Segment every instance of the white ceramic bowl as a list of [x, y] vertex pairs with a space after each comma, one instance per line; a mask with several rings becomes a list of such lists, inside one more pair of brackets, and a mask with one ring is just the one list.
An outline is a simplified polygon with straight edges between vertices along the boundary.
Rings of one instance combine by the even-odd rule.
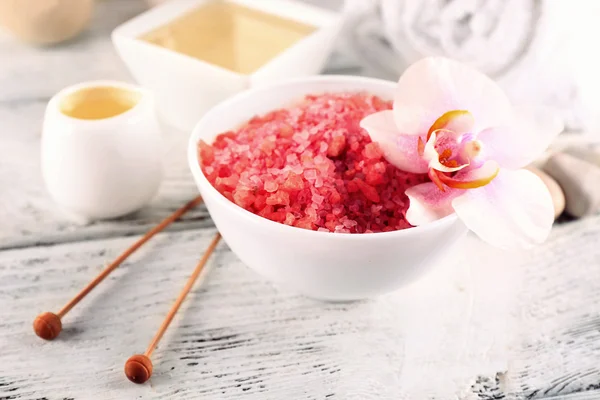
[[254, 116], [291, 104], [305, 95], [333, 91], [365, 91], [391, 100], [395, 83], [375, 79], [346, 76], [317, 76], [284, 82], [243, 92], [213, 108], [198, 122], [191, 136], [188, 151], [189, 164], [198, 187], [215, 224], [232, 251], [248, 266], [277, 284], [311, 297], [327, 300], [355, 300], [393, 291], [422, 275], [448, 254], [448, 250], [468, 231], [456, 216], [452, 215], [427, 225], [399, 231], [368, 234], [341, 234], [306, 230], [274, 222], [258, 216], [243, 209], [222, 196], [209, 182], [203, 174], [199, 165], [197, 142], [202, 139], [210, 143], [220, 133], [234, 129]]
[[147, 33], [179, 17], [212, 0], [173, 0], [157, 6], [116, 28], [112, 34], [112, 39], [118, 53], [138, 83], [154, 92], [161, 117], [166, 123], [188, 132], [209, 108], [231, 96], [246, 89], [279, 80], [317, 74], [321, 71], [329, 55], [341, 26], [341, 18], [338, 14], [295, 0], [216, 0], [226, 1], [317, 27], [314, 32], [291, 46], [253, 73], [248, 75], [238, 73], [147, 42], [139, 39], [140, 35]]

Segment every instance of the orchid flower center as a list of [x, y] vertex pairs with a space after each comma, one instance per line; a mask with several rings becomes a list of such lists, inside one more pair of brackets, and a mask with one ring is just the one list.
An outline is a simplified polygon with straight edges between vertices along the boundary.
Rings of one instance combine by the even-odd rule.
[[478, 140], [470, 140], [472, 141], [467, 141], [464, 145], [463, 149], [465, 154], [469, 159], [473, 159], [477, 157], [480, 153], [482, 148], [482, 143]]
[[483, 143], [476, 139], [476, 135], [471, 132], [474, 126], [474, 118], [470, 112], [463, 110], [453, 110], [444, 114], [435, 121], [428, 131], [425, 142], [419, 137], [418, 144], [418, 153], [428, 162], [429, 170], [428, 175], [441, 191], [445, 191], [445, 187], [468, 189], [480, 187], [486, 185], [492, 181], [498, 173], [498, 168], [470, 176], [466, 171], [470, 171], [481, 168], [484, 164], [476, 160], [483, 150]]

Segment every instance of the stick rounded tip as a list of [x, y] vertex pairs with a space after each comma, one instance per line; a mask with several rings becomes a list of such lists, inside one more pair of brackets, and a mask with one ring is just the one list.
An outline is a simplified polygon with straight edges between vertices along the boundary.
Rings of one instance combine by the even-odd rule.
[[62, 329], [62, 325], [60, 317], [53, 313], [49, 312], [44, 312], [36, 317], [33, 323], [34, 332], [35, 332], [37, 336], [45, 340], [52, 340], [56, 338], [60, 333]]
[[147, 356], [138, 354], [133, 356], [129, 358], [125, 364], [125, 369], [124, 367], [125, 374], [129, 380], [135, 383], [140, 384], [144, 383], [151, 377], [153, 369], [153, 365], [151, 361]]

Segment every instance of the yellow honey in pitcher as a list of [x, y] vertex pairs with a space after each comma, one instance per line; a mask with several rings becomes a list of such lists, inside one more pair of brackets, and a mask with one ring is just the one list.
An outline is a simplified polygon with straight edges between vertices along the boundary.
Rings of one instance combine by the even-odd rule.
[[242, 74], [251, 74], [286, 49], [316, 30], [316, 27], [232, 3], [221, 1], [215, 1], [204, 5], [142, 36], [139, 38], [148, 42]]
[[140, 100], [142, 95], [139, 92], [117, 87], [107, 86], [100, 86], [81, 89], [65, 96], [61, 101], [59, 105], [61, 113], [73, 118], [89, 120], [103, 119], [113, 117], [126, 112], [134, 107]]

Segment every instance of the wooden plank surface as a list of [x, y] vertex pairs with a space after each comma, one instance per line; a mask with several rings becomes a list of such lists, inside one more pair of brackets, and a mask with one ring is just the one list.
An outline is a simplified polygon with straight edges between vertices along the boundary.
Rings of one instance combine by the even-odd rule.
[[600, 215], [556, 227], [548, 242], [523, 255], [523, 288], [519, 292], [518, 307], [515, 311], [515, 332], [519, 342], [510, 360], [508, 378], [512, 395], [522, 394], [524, 398], [531, 399], [561, 398], [569, 394], [577, 399], [581, 392], [595, 390], [595, 398], [599, 398], [600, 380], [600, 281]]
[[[496, 373], [485, 368], [503, 352], [502, 331], [504, 302], [497, 302], [497, 297], [507, 297], [496, 277], [509, 276], [490, 262], [486, 268], [473, 268], [464, 264], [447, 264], [405, 290], [372, 300], [352, 303], [321, 303], [276, 288], [241, 264], [223, 242], [218, 248], [203, 285], [196, 285], [154, 355], [155, 372], [150, 384], [139, 386], [129, 383], [123, 375], [123, 364], [130, 355], [144, 350], [215, 231], [208, 229], [160, 234], [65, 317], [63, 335], [53, 342], [43, 342], [32, 333], [31, 322], [40, 311], [56, 311], [113, 257], [130, 243], [133, 238], [118, 238], [0, 251], [0, 302], [4, 311], [0, 326], [0, 400], [66, 399], [187, 399], [193, 395], [213, 399], [411, 399], [416, 389], [434, 399], [442, 390], [456, 391], [456, 381], [468, 382], [480, 373]], [[490, 321], [490, 311], [497, 316]]]
[[[274, 399], [410, 399], [418, 392], [430, 399], [446, 399], [437, 395], [472, 373], [473, 385], [462, 398], [485, 400], [502, 398], [576, 400], [594, 398], [600, 380], [598, 323], [600, 310], [600, 252], [591, 240], [600, 232], [600, 217], [556, 228], [549, 242], [524, 256], [500, 257], [471, 237], [464, 244], [470, 265], [459, 256], [409, 287], [389, 295], [359, 303], [321, 303], [276, 288], [241, 264], [223, 242], [219, 247], [203, 284], [195, 287], [154, 356], [156, 374], [149, 385], [135, 386], [124, 379], [122, 365], [131, 354], [143, 351], [213, 234], [212, 228], [161, 234], [119, 269], [64, 319], [64, 334], [54, 342], [43, 342], [32, 334], [31, 322], [40, 311], [55, 311], [133, 239], [124, 237], [0, 251], [0, 303], [4, 311], [0, 327], [0, 399], [109, 399], [138, 398], [185, 399], [193, 393], [207, 398]], [[541, 265], [538, 259], [547, 252], [557, 256], [556, 264]], [[559, 267], [563, 257], [573, 259], [573, 269]]]
[[347, 399], [343, 393], [388, 393], [383, 377], [396, 371], [399, 365], [389, 362], [395, 358], [401, 361], [403, 349], [400, 339], [390, 334], [390, 320], [371, 302], [348, 304], [324, 304], [276, 290], [241, 264], [222, 243], [211, 263], [213, 268], [204, 286], [193, 290], [183, 309], [154, 355], [155, 373], [150, 385], [136, 386], [125, 380], [122, 370], [123, 362], [135, 352], [142, 352], [214, 231], [203, 230], [160, 235], [155, 242], [117, 272], [81, 305], [65, 318], [63, 335], [53, 343], [41, 342], [31, 331], [31, 321], [40, 310], [57, 308], [99, 268], [99, 264], [127, 243], [127, 238], [0, 252], [0, 301], [7, 310], [0, 325], [0, 399], [60, 399], [187, 398], [193, 394], [204, 398], [293, 399], [332, 398]]

